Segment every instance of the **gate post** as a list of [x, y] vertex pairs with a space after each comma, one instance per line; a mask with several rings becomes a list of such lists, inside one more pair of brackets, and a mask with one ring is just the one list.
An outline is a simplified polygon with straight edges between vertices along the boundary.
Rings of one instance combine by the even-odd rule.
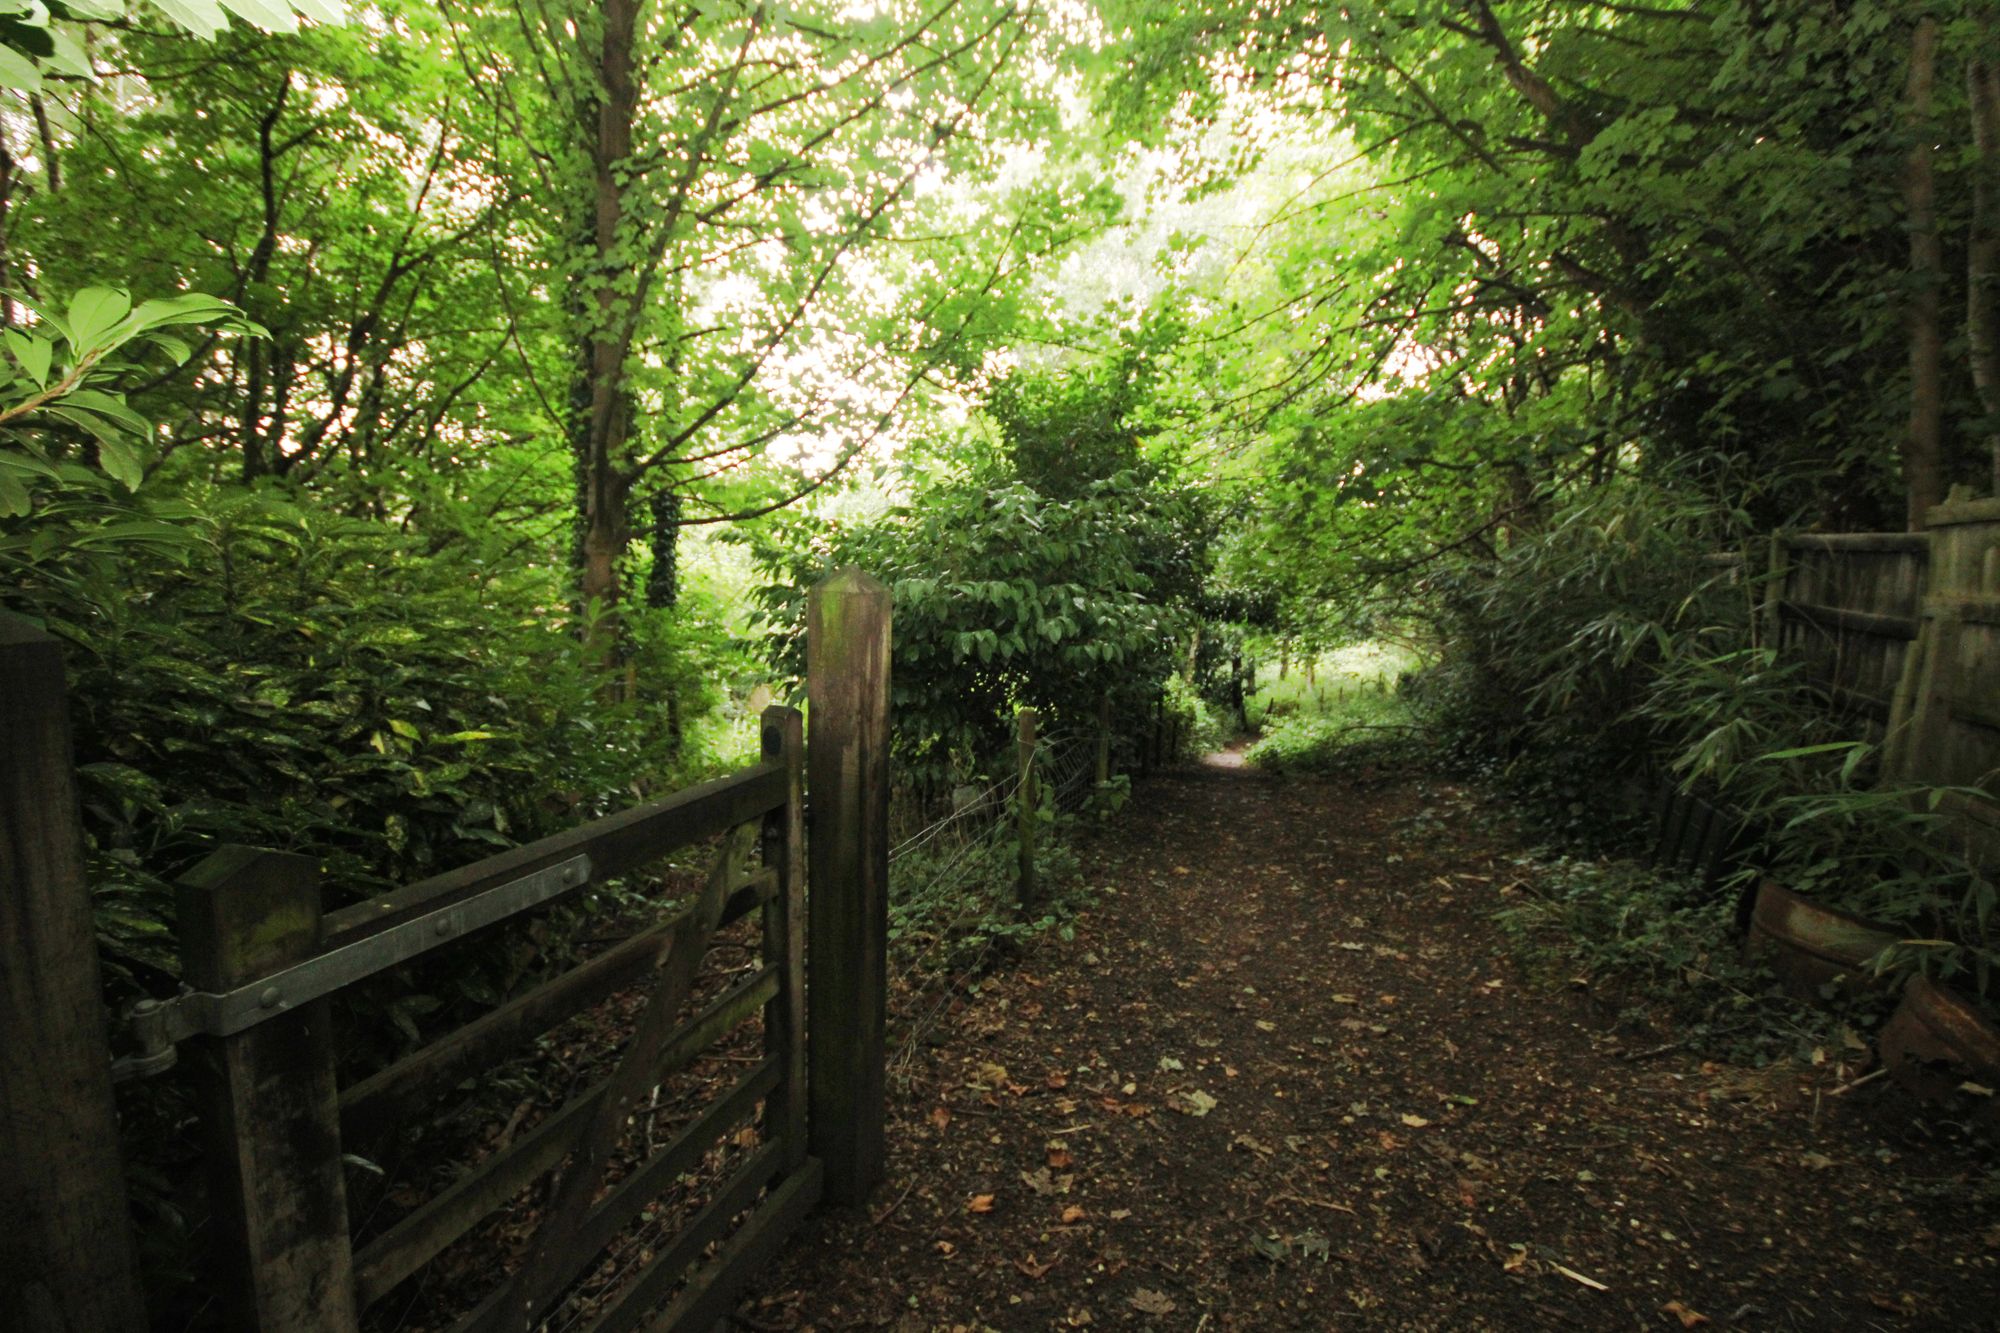
[[807, 612], [809, 855], [807, 911], [810, 1145], [825, 1167], [825, 1198], [836, 1206], [862, 1204], [884, 1173], [887, 952], [887, 891], [891, 597], [886, 584], [851, 566], [832, 574], [809, 591]]
[[[328, 1000], [321, 997], [231, 1035], [195, 1037], [187, 1045], [197, 1079], [224, 1326], [263, 1333], [344, 1333], [357, 1325]], [[179, 930], [185, 980], [198, 991], [225, 992], [249, 985], [315, 953], [321, 940], [321, 906], [317, 864], [308, 857], [229, 845], [213, 853], [179, 882]]]
[[64, 668], [57, 640], [18, 617], [0, 613], [0, 1219], [0, 1301], [12, 1310], [8, 1327], [24, 1333], [67, 1333], [77, 1330], [135, 1333], [146, 1324], [124, 1185], [100, 975], [72, 763]]

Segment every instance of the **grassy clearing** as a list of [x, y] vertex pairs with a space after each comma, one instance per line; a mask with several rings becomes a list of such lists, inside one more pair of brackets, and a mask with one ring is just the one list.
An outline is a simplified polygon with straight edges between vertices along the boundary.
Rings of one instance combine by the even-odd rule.
[[1295, 664], [1281, 675], [1277, 664], [1260, 668], [1254, 694], [1246, 701], [1246, 713], [1256, 739], [1246, 756], [1260, 767], [1284, 771], [1325, 771], [1342, 766], [1356, 745], [1376, 749], [1380, 743], [1405, 738], [1413, 718], [1397, 687], [1402, 675], [1417, 665], [1416, 655], [1401, 646], [1372, 642], [1336, 650], [1310, 662]]

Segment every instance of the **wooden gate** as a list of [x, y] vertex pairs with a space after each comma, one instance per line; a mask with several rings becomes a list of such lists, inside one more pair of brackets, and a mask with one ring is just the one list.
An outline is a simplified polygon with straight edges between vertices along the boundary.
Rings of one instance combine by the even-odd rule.
[[[629, 1227], [702, 1167], [670, 1225], [589, 1302], [564, 1306], [560, 1325], [602, 1332], [710, 1329], [816, 1201], [857, 1202], [880, 1179], [888, 645], [888, 590], [855, 570], [813, 589], [808, 654], [814, 733], [810, 766], [799, 711], [773, 707], [762, 715], [761, 761], [731, 775], [340, 910], [323, 913], [314, 860], [235, 846], [215, 852], [181, 884], [182, 993], [135, 1008], [125, 1074], [145, 1074], [182, 1060], [194, 1069], [208, 1176], [216, 1292], [230, 1330], [357, 1330], [376, 1304], [539, 1182], [545, 1182], [533, 1231], [513, 1247], [504, 1278], [456, 1322], [455, 1333], [524, 1333], [541, 1325]], [[0, 909], [0, 967], [12, 981], [0, 1032], [10, 1071], [56, 1060], [78, 1071], [62, 1086], [21, 1078], [0, 1092], [0, 1149], [102, 1143], [110, 1127], [109, 1052], [93, 1005], [96, 985], [62, 710], [60, 660], [47, 636], [27, 631], [20, 701], [53, 723], [0, 737], [0, 867], [21, 878], [23, 913]], [[700, 843], [714, 845], [713, 862], [691, 904], [345, 1087], [336, 1078], [333, 997], [412, 962]], [[616, 996], [643, 998], [611, 1071], [387, 1227], [358, 1241], [349, 1217], [348, 1169], [401, 1127], [433, 1118], [441, 1100], [554, 1028]], [[124, 1212], [114, 1152], [54, 1206], [26, 1219], [33, 1235], [0, 1235], [0, 1279], [41, 1268], [21, 1329], [135, 1331], [140, 1317], [126, 1238], [103, 1224]], [[762, 1043], [665, 1144], [634, 1146], [634, 1111], [655, 1087], [758, 1017]], [[697, 993], [697, 975], [720, 930], [756, 915], [731, 941], [752, 956], [710, 993]], [[6, 1184], [5, 1198], [39, 1199], [65, 1172], [58, 1161], [28, 1166]], [[68, 973], [21, 966], [58, 925]], [[809, 769], [820, 809], [808, 858], [804, 788]], [[51, 998], [76, 1011], [75, 1022], [36, 1022]], [[809, 933], [822, 961], [809, 988], [804, 957]], [[18, 656], [0, 633], [0, 678]]]
[[[647, 1205], [764, 1106], [756, 1147], [714, 1191], [713, 1199], [589, 1327], [629, 1329], [680, 1288], [674, 1307], [652, 1326], [670, 1330], [713, 1324], [736, 1284], [818, 1198], [819, 1166], [807, 1153], [804, 1121], [802, 748], [798, 713], [774, 708], [764, 716], [763, 762], [739, 773], [322, 917], [310, 860], [234, 847], [216, 853], [184, 881], [181, 909], [185, 983], [195, 988], [148, 1015], [152, 1045], [183, 1043], [199, 1074], [217, 1256], [228, 1266], [223, 1287], [230, 1327], [265, 1330], [351, 1329], [371, 1306], [540, 1178], [556, 1172], [536, 1229], [507, 1280], [458, 1325], [468, 1333], [530, 1329]], [[348, 1087], [337, 1087], [329, 999], [340, 990], [718, 834], [722, 843], [695, 903]], [[397, 1126], [429, 1119], [443, 1095], [574, 1015], [634, 986], [646, 987], [644, 1006], [613, 1072], [363, 1246], [351, 1245], [342, 1158], [372, 1155]], [[649, 1155], [621, 1152], [639, 1099], [745, 1020], [763, 1014], [764, 1055], [670, 1142]], [[682, 1013], [716, 929], [755, 911], [763, 917], [755, 969], [688, 1017]], [[629, 1169], [613, 1184], [606, 1171], [621, 1155]]]

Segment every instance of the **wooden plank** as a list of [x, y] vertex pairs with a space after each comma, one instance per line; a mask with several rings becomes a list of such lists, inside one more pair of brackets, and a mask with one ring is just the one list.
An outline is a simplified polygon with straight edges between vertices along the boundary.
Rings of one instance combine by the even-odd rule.
[[1816, 552], [1921, 555], [1928, 553], [1930, 545], [1928, 535], [1920, 533], [1899, 532], [1895, 533], [1786, 533], [1782, 539], [1790, 550]]
[[762, 919], [763, 961], [779, 973], [779, 990], [764, 1014], [766, 1052], [782, 1065], [783, 1077], [771, 1098], [764, 1118], [768, 1134], [784, 1143], [784, 1168], [789, 1174], [806, 1161], [808, 1101], [807, 1084], [806, 990], [804, 963], [806, 908], [806, 844], [803, 795], [805, 752], [802, 715], [795, 709], [772, 706], [762, 714], [761, 742], [764, 758], [785, 763], [790, 782], [786, 806], [766, 817], [762, 856], [766, 870], [777, 876], [777, 886]]
[[[355, 1257], [356, 1285], [362, 1307], [370, 1306], [479, 1224], [528, 1185], [562, 1161], [576, 1126], [602, 1092], [601, 1084], [571, 1101], [516, 1144], [479, 1166], [370, 1243]], [[628, 1179], [598, 1209], [609, 1212], [613, 1199], [627, 1198], [634, 1189], [651, 1189], [648, 1199], [693, 1164], [724, 1129], [748, 1116], [757, 1100], [779, 1081], [778, 1063], [766, 1059]]]
[[122, 1171], [100, 973], [73, 769], [65, 671], [58, 641], [18, 617], [0, 612], [0, 1219], [0, 1303], [8, 1328], [24, 1333], [138, 1330], [146, 1324]]
[[809, 789], [808, 1010], [810, 1152], [827, 1163], [827, 1198], [840, 1206], [859, 1205], [883, 1176], [886, 1148], [885, 1075], [888, 907], [887, 890], [891, 601], [888, 587], [859, 570], [847, 568], [813, 587], [808, 598]]
[[[597, 958], [568, 971], [343, 1090], [341, 1097], [342, 1135], [353, 1145], [368, 1145], [417, 1114], [463, 1080], [486, 1069], [521, 1042], [641, 981], [659, 968], [687, 914], [682, 913], [622, 942]], [[742, 917], [767, 901], [777, 882], [776, 872], [762, 870], [732, 895], [723, 922]]]
[[590, 856], [594, 881], [626, 873], [681, 847], [739, 825], [783, 804], [787, 782], [782, 765], [762, 763], [737, 773], [675, 793], [665, 799], [600, 819], [336, 911], [327, 917], [326, 947], [339, 947], [471, 895], [580, 854]]
[[1990, 625], [2000, 625], [2000, 597], [1985, 596], [1953, 597], [1950, 602], [1951, 611], [1959, 619], [1969, 622]]
[[816, 1204], [823, 1189], [823, 1168], [817, 1159], [807, 1159], [800, 1169], [774, 1188], [755, 1213], [723, 1247], [714, 1260], [695, 1275], [671, 1307], [650, 1326], [650, 1333], [705, 1333], [730, 1317], [744, 1287], [765, 1266], [770, 1263]]
[[588, 1333], [623, 1333], [641, 1325], [710, 1246], [723, 1239], [738, 1216], [756, 1205], [757, 1195], [777, 1177], [782, 1163], [782, 1147], [772, 1143], [761, 1148], [730, 1177], [707, 1206], [701, 1210], [595, 1323], [589, 1325]]
[[1889, 615], [1825, 605], [1787, 600], [1782, 605], [1782, 613], [1821, 629], [1841, 629], [1865, 635], [1904, 640], [1916, 639], [1921, 621], [1915, 616]]
[[[211, 1253], [216, 1257], [225, 1326], [246, 1333], [336, 1333], [357, 1328], [328, 1000], [321, 997], [228, 1037], [193, 1037], [185, 1046], [201, 1111], [209, 1185]], [[307, 857], [230, 846], [212, 854], [179, 883], [178, 914], [184, 978], [192, 987], [219, 992], [247, 985], [313, 954], [320, 946], [321, 917], [317, 862]]]
[[782, 1063], [767, 1056], [753, 1070], [659, 1151], [653, 1154], [591, 1210], [576, 1233], [577, 1250], [594, 1255], [607, 1249], [647, 1204], [658, 1198], [675, 1180], [693, 1170], [728, 1130], [752, 1118], [758, 1102], [778, 1085], [782, 1072]]
[[1990, 523], [2000, 524], [2000, 498], [1989, 497], [1981, 499], [1950, 499], [1933, 507], [1926, 515], [1926, 525], [1933, 527]]
[[503, 1288], [488, 1313], [473, 1325], [484, 1333], [527, 1333], [590, 1256], [578, 1254], [572, 1241], [604, 1179], [606, 1168], [626, 1133], [628, 1112], [646, 1087], [657, 1083], [660, 1060], [677, 1035], [687, 1030], [677, 1021], [736, 874], [736, 860], [747, 844], [732, 834], [697, 902], [688, 926], [678, 933], [659, 974], [659, 980], [618, 1065], [583, 1125], [518, 1271]]

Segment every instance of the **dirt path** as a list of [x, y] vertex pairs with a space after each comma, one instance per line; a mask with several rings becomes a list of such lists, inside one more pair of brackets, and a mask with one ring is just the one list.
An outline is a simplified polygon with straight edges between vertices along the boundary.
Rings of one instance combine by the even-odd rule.
[[867, 1212], [821, 1217], [741, 1305], [738, 1326], [753, 1329], [1442, 1329], [1993, 1329], [2000, 1306], [2000, 1200], [1968, 1205], [1982, 1166], [1878, 1082], [1835, 1097], [1826, 1071], [1719, 1068], [1625, 1032], [1584, 988], [1528, 989], [1489, 918], [1510, 875], [1513, 846], [1467, 795], [1441, 783], [1272, 781], [1242, 768], [1207, 767], [1153, 782], [1085, 857], [1085, 881], [1106, 891], [1070, 944], [1049, 945], [993, 980], [937, 1034], [892, 1107], [890, 1177]]

